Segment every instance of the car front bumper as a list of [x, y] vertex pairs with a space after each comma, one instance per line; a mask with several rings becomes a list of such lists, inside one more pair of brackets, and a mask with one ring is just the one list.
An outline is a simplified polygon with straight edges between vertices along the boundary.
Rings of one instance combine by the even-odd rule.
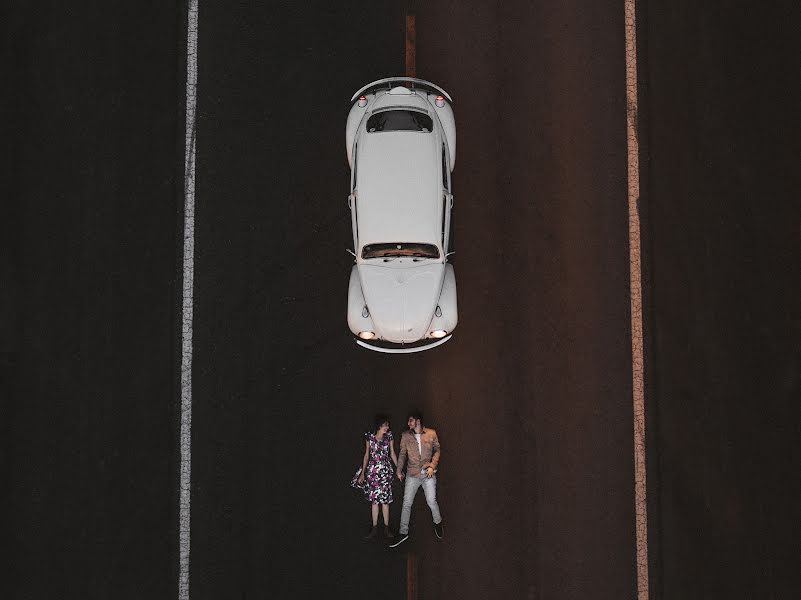
[[391, 354], [403, 354], [420, 352], [434, 348], [443, 344], [449, 340], [452, 336], [452, 334], [440, 339], [427, 339], [408, 344], [400, 344], [385, 342], [367, 342], [360, 339], [355, 339], [357, 344], [372, 351]]

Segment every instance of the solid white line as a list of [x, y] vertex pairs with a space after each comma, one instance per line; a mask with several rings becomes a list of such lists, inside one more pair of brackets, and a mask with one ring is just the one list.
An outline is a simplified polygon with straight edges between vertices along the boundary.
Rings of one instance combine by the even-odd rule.
[[638, 105], [635, 0], [624, 0], [625, 22], [626, 88], [627, 114], [628, 198], [630, 261], [631, 330], [632, 352], [633, 416], [635, 495], [635, 532], [638, 600], [648, 600], [649, 595], [646, 467], [645, 458], [645, 442], [644, 375], [641, 264], [640, 227], [638, 203], [640, 193], [639, 182]]
[[196, 108], [198, 12], [198, 0], [189, 0], [187, 27], [187, 60], [185, 146], [185, 192], [183, 246], [182, 329], [181, 362], [181, 401], [179, 523], [179, 569], [178, 600], [189, 600], [190, 532], [191, 475], [191, 449], [193, 317], [194, 243]]

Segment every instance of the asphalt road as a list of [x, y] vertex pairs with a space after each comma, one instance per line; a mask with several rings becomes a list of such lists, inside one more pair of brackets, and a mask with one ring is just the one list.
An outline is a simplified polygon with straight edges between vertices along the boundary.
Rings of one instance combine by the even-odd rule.
[[194, 473], [192, 587], [200, 597], [256, 594], [265, 588], [284, 598], [315, 594], [365, 597], [384, 587], [390, 596], [403, 594], [405, 558], [362, 543], [369, 507], [355, 501], [347, 484], [361, 457], [362, 433], [373, 412], [389, 412], [399, 433], [408, 408], [419, 405], [442, 437], [443, 454], [439, 493], [448, 538], [437, 544], [424, 510], [413, 523], [422, 598], [565, 597], [628, 597], [634, 589], [632, 471], [628, 296], [622, 13], [575, 4], [546, 8], [451, 5], [417, 7], [417, 73], [447, 88], [455, 100], [459, 140], [454, 182], [460, 324], [453, 339], [437, 351], [402, 357], [375, 355], [353, 345], [344, 323], [349, 257], [348, 175], [341, 130], [349, 96], [364, 83], [402, 70], [402, 13], [396, 6], [295, 8], [209, 5], [201, 13], [198, 149]]
[[0, 594], [3, 598], [167, 598], [175, 596], [177, 574], [175, 521], [177, 457], [176, 289], [182, 205], [182, 115], [183, 61], [179, 39], [183, 26], [180, 7], [170, 1], [132, 4], [97, 3], [78, 6], [58, 3], [6, 5], [3, 9], [3, 99], [2, 272], [0, 344], [3, 377], [0, 428], [2, 439], [2, 572]]
[[794, 3], [731, 3], [724, 7], [692, 2], [648, 2], [642, 23], [643, 105], [646, 114], [643, 206], [647, 214], [650, 255], [648, 265], [651, 348], [648, 364], [651, 464], [652, 579], [659, 598], [801, 598], [801, 554], [797, 542], [801, 533], [801, 463], [799, 415], [799, 308], [798, 266], [801, 262], [799, 176], [795, 158], [801, 153], [796, 123], [801, 122], [796, 56], [801, 23]]
[[[345, 323], [350, 237], [344, 125], [350, 95], [364, 83], [403, 70], [403, 6], [398, 3], [258, 5], [201, 2], [198, 101], [191, 598], [404, 598], [407, 551], [419, 557], [419, 598], [619, 599], [635, 597], [633, 484], [622, 3], [569, 2], [417, 3], [417, 75], [440, 84], [454, 97], [459, 141], [454, 177], [456, 269], [461, 321], [452, 340], [431, 352], [391, 358], [355, 347]], [[6, 569], [0, 585], [2, 598], [174, 598], [177, 594], [178, 371], [183, 154], [185, 6], [163, 3], [4, 8], [9, 67], [3, 100], [8, 202], [2, 202], [2, 387], [1, 435]], [[797, 138], [788, 126], [799, 107], [786, 83], [798, 35], [790, 8], [712, 10], [654, 0], [640, 3], [643, 212], [645, 237], [652, 598], [795, 598], [801, 594], [798, 572], [798, 287]], [[421, 494], [414, 508], [411, 545], [399, 553], [362, 541], [370, 509], [347, 486], [363, 450], [362, 434], [376, 411], [389, 413], [398, 436], [410, 407], [421, 407], [443, 445], [438, 494], [447, 536], [436, 542]], [[400, 489], [391, 517], [398, 524]]]

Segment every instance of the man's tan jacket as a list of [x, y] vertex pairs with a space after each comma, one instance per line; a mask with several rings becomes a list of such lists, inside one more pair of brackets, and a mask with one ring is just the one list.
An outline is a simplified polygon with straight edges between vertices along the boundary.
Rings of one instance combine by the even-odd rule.
[[401, 474], [408, 458], [407, 476], [419, 477], [422, 471], [430, 466], [436, 471], [440, 456], [440, 446], [436, 432], [433, 428], [424, 427], [421, 434], [421, 452], [418, 448], [417, 440], [413, 432], [408, 430], [402, 434], [400, 442], [400, 451], [397, 468]]

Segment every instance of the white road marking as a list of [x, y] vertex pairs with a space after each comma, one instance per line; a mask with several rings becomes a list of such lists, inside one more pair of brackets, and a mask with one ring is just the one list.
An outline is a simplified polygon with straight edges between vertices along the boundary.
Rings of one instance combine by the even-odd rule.
[[626, 87], [627, 119], [628, 193], [630, 262], [630, 277], [632, 356], [634, 442], [635, 518], [637, 577], [638, 600], [649, 600], [647, 504], [645, 445], [644, 374], [640, 227], [638, 203], [640, 193], [639, 184], [638, 103], [636, 35], [636, 0], [624, 0], [625, 22]]
[[183, 249], [181, 381], [180, 475], [179, 508], [179, 569], [178, 600], [189, 600], [190, 534], [191, 468], [192, 371], [193, 335], [194, 225], [195, 189], [196, 117], [198, 0], [189, 0], [187, 27], [187, 69], [186, 92], [185, 149], [185, 191]]

